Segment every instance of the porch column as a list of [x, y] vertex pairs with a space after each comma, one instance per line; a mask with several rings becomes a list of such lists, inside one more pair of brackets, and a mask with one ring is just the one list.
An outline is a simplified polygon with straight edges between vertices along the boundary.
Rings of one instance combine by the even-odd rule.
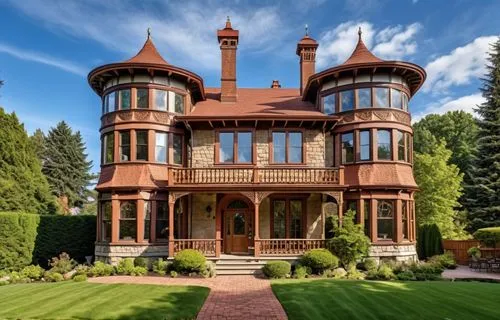
[[[222, 216], [224, 213], [222, 209], [217, 209], [215, 215], [216, 213], [216, 231], [215, 235], [216, 241], [215, 253], [216, 257], [220, 257], [221, 251], [221, 243], [222, 239], [221, 236], [222, 220]], [[219, 203], [217, 201], [217, 208], [219, 207]]]
[[169, 199], [169, 248], [168, 246], [169, 253], [169, 257], [173, 257], [174, 255], [174, 212], [175, 200], [176, 199], [172, 200]]
[[254, 256], [259, 258], [260, 254], [260, 240], [259, 213], [259, 209], [260, 203], [255, 201], [254, 206]]

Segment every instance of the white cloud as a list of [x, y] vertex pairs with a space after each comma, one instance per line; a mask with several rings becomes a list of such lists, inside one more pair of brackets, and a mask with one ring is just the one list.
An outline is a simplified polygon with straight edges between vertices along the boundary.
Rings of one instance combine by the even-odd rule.
[[38, 52], [30, 51], [5, 44], [0, 43], [0, 52], [8, 54], [16, 58], [21, 59], [27, 61], [31, 61], [47, 65], [81, 76], [86, 76], [88, 69], [75, 63], [51, 56]]
[[419, 23], [414, 23], [405, 27], [400, 25], [391, 26], [378, 30], [370, 23], [366, 21], [348, 21], [339, 25], [332, 30], [327, 31], [320, 35], [317, 56], [317, 63], [319, 68], [329, 67], [343, 62], [347, 59], [354, 49], [358, 39], [357, 32], [360, 26], [362, 29], [362, 37], [363, 41], [368, 48], [373, 48], [373, 53], [383, 59], [396, 60], [415, 53], [417, 48], [415, 37], [422, 27]]
[[37, 19], [56, 32], [68, 34], [74, 37], [92, 39], [113, 50], [124, 52], [124, 59], [138, 52], [146, 37], [146, 29], [151, 26], [153, 39], [159, 50], [167, 61], [176, 65], [195, 69], [220, 69], [220, 54], [215, 31], [224, 27], [226, 16], [230, 16], [234, 28], [240, 30], [240, 51], [257, 51], [270, 50], [280, 45], [278, 39], [287, 34], [277, 6], [269, 6], [251, 10], [241, 10], [235, 11], [226, 5], [217, 1], [204, 3], [186, 2], [181, 7], [171, 2], [146, 2], [141, 6], [135, 7], [129, 3], [121, 1], [73, 1], [50, 0], [45, 1], [28, 0], [24, 1], [12, 1], [11, 5], [27, 15]]
[[423, 87], [423, 92], [446, 93], [447, 89], [452, 86], [469, 84], [472, 79], [480, 77], [485, 74], [486, 70], [487, 57], [487, 53], [489, 49], [489, 44], [495, 41], [499, 37], [495, 36], [482, 36], [469, 43], [464, 46], [455, 48], [450, 54], [444, 55], [436, 58], [426, 65], [427, 80]]
[[456, 111], [461, 110], [473, 114], [476, 107], [481, 104], [485, 102], [485, 98], [483, 97], [481, 93], [478, 93], [460, 97], [456, 99], [453, 99], [449, 97], [444, 98], [435, 103], [433, 103], [424, 108], [424, 110], [418, 113], [414, 114], [412, 118], [412, 122], [416, 122], [424, 117], [429, 114], [443, 114], [449, 111]]

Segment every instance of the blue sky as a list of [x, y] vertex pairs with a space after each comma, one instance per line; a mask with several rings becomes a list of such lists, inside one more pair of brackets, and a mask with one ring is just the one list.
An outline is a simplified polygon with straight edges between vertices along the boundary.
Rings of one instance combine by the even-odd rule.
[[357, 40], [357, 27], [362, 26], [364, 43], [380, 58], [412, 61], [424, 67], [428, 74], [427, 83], [409, 104], [415, 120], [427, 114], [459, 109], [469, 111], [483, 101], [478, 89], [481, 84], [478, 79], [486, 72], [484, 67], [488, 45], [500, 35], [500, 1], [366, 0], [327, 1], [323, 0], [281, 1], [148, 1], [90, 0], [84, 1], [58, 0], [2, 0], [0, 5], [0, 78], [6, 81], [0, 92], [0, 105], [9, 112], [15, 111], [30, 134], [38, 127], [46, 131], [60, 121], [65, 120], [76, 130], [81, 131], [87, 145], [90, 159], [94, 161], [94, 172], [99, 170], [99, 134], [100, 100], [87, 84], [86, 76], [91, 69], [102, 64], [124, 60], [134, 55], [141, 47], [146, 37], [146, 28], [151, 27], [154, 41], [162, 55], [169, 63], [186, 68], [202, 76], [207, 87], [219, 86], [220, 72], [220, 58], [215, 29], [223, 27], [227, 15], [231, 16], [233, 27], [240, 30], [237, 73], [239, 87], [268, 87], [273, 79], [279, 79], [283, 87], [298, 87], [299, 81], [298, 58], [295, 54], [296, 43], [304, 35], [304, 25], [308, 23], [310, 33], [320, 44], [317, 56], [317, 71], [342, 63], [349, 56]]

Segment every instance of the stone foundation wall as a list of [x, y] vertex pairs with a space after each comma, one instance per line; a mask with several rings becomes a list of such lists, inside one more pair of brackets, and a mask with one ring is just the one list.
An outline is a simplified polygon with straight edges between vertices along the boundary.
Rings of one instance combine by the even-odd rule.
[[379, 260], [389, 259], [393, 259], [397, 261], [408, 261], [406, 262], [418, 261], [417, 253], [416, 252], [416, 248], [414, 244], [406, 244], [384, 245], [380, 245], [372, 244], [370, 249], [369, 256], [375, 258]]
[[137, 257], [152, 258], [164, 258], [168, 256], [168, 244], [162, 245], [116, 245], [100, 244], [96, 244], [95, 249], [95, 261], [102, 261], [107, 263], [116, 264], [120, 259], [125, 258], [133, 258]]

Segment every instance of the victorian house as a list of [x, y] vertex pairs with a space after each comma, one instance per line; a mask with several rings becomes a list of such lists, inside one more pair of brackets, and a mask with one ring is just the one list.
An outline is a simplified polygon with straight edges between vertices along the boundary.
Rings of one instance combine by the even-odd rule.
[[102, 100], [101, 134], [102, 152], [101, 172], [97, 188], [100, 194], [95, 257], [113, 262], [122, 257], [171, 257], [184, 248], [195, 248], [216, 260], [228, 255], [239, 254], [256, 260], [268, 257], [297, 256], [310, 249], [324, 247], [328, 229], [325, 222], [330, 215], [342, 218], [343, 212], [352, 208], [372, 243], [370, 256], [406, 260], [416, 258], [414, 196], [418, 189], [412, 173], [412, 131], [408, 104], [426, 79], [423, 68], [408, 62], [382, 60], [371, 53], [363, 43], [361, 33], [352, 54], [344, 63], [316, 73], [315, 58], [318, 43], [307, 34], [296, 45], [301, 88], [282, 88], [277, 80], [271, 80], [267, 88], [237, 88], [237, 53], [239, 34], [228, 19], [224, 28], [216, 32], [221, 54], [221, 82], [218, 88], [206, 88], [201, 77], [191, 71], [172, 65], [161, 56], [149, 35], [140, 53], [126, 61], [104, 65], [91, 71], [88, 77], [89, 84]]

